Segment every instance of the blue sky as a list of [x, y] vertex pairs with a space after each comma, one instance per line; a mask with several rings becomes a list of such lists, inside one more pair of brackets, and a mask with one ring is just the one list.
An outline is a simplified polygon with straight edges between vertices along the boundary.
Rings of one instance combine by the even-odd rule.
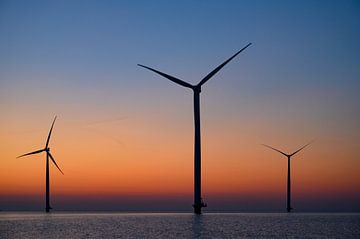
[[[146, 1], [1, 1], [0, 20], [0, 57], [1, 99], [5, 112], [11, 110], [19, 99], [18, 95], [26, 95], [34, 100], [34, 105], [44, 104], [41, 95], [47, 96], [48, 100], [66, 106], [90, 102], [100, 108], [107, 104], [110, 110], [117, 106], [121, 108], [149, 108], [142, 103], [165, 89], [170, 91], [170, 95], [178, 93], [174, 100], [187, 93], [136, 66], [137, 62], [148, 65], [193, 83], [197, 82], [218, 64], [249, 42], [254, 44], [237, 59], [233, 66], [219, 73], [224, 81], [212, 80], [204, 87], [208, 89], [205, 94], [212, 95], [211, 91], [218, 91], [220, 95], [232, 97], [231, 102], [248, 102], [244, 107], [253, 108], [255, 103], [272, 102], [290, 113], [296, 113], [292, 109], [295, 102], [298, 109], [314, 104], [313, 112], [322, 107], [324, 116], [335, 117], [346, 115], [341, 124], [351, 124], [358, 129], [357, 122], [360, 116], [358, 103], [359, 77], [360, 28], [359, 5], [357, 1], [304, 1], [300, 2], [278, 1], [198, 1], [158, 1], [151, 3]], [[167, 97], [166, 93], [158, 97]]]
[[[251, 78], [235, 81], [238, 87], [252, 86], [266, 94], [265, 86], [278, 93], [310, 84], [318, 89], [332, 87], [355, 94], [359, 86], [357, 79], [359, 72], [358, 66], [359, 60], [359, 4], [355, 1], [304, 1], [300, 2], [278, 1], [269, 2], [265, 1], [158, 1], [151, 3], [147, 1], [30, 1], [2, 1], [0, 21], [2, 87], [23, 82], [13, 77], [26, 73], [29, 78], [24, 81], [41, 76], [52, 78], [60, 77], [65, 87], [88, 85], [107, 84], [118, 87], [150, 84], [147, 78], [149, 74], [136, 67], [137, 62], [156, 67], [192, 82], [196, 82], [216, 65], [248, 42], [253, 42], [253, 48], [245, 60], [239, 59], [242, 72], [247, 75], [251, 73]], [[223, 74], [233, 74], [238, 67], [234, 67]]]

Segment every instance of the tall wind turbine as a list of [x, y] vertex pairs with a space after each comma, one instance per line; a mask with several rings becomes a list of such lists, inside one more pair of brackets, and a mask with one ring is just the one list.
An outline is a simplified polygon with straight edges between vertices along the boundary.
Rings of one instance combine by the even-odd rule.
[[64, 174], [57, 164], [54, 158], [51, 154], [50, 152], [49, 143], [52, 131], [56, 118], [57, 117], [55, 117], [51, 126], [47, 139], [44, 149], [42, 149], [28, 153], [22, 155], [17, 157], [18, 158], [34, 154], [37, 154], [42, 152], [46, 152], [46, 208], [46, 212], [49, 212], [51, 208], [50, 203], [50, 191], [49, 172], [49, 157], [51, 160], [61, 173]]
[[312, 140], [311, 142], [310, 142], [294, 152], [290, 154], [287, 154], [279, 150], [267, 145], [263, 144], [262, 145], [278, 152], [282, 154], [287, 157], [288, 161], [288, 166], [287, 183], [287, 212], [292, 212], [290, 211], [294, 208], [291, 207], [291, 182], [290, 171], [290, 167], [291, 157], [295, 155], [295, 154], [299, 152], [313, 142]]
[[194, 203], [193, 205], [194, 209], [194, 213], [201, 214], [201, 208], [208, 206], [203, 201], [201, 195], [201, 158], [200, 121], [200, 99], [201, 87], [213, 76], [241, 52], [251, 45], [250, 43], [236, 53], [212, 71], [207, 75], [196, 85], [192, 85], [184, 81], [149, 67], [139, 64], [137, 65], [154, 72], [168, 79], [173, 82], [185, 87], [189, 88], [193, 90], [194, 96], [194, 124], [195, 128], [194, 133], [195, 133], [194, 142]]

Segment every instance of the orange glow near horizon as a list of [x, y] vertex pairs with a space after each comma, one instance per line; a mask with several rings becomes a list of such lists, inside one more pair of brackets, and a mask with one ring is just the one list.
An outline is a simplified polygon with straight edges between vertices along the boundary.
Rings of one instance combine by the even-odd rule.
[[[149, 127], [142, 125], [133, 125], [129, 120], [96, 126], [101, 135], [93, 131], [67, 125], [61, 121], [61, 116], [55, 125], [50, 145], [52, 153], [65, 175], [61, 175], [53, 165], [50, 169], [51, 192], [55, 195], [79, 196], [84, 195], [139, 195], [160, 196], [193, 195], [193, 149], [192, 126], [190, 122], [184, 122], [185, 132], [171, 129], [171, 125], [153, 125]], [[263, 198], [269, 195], [284, 195], [286, 182], [286, 158], [260, 145], [258, 137], [249, 137], [245, 127], [237, 131], [223, 131], [215, 128], [203, 133], [203, 164], [202, 177], [204, 198], [219, 195], [251, 195], [256, 198]], [[327, 148], [333, 142], [320, 139], [297, 155], [292, 162], [292, 182], [294, 195], [320, 197], [326, 195], [348, 195], [359, 197], [359, 193], [354, 189], [359, 188], [358, 170], [360, 163], [352, 158], [357, 146], [338, 143], [338, 149]], [[1, 156], [2, 160], [0, 188], [0, 195], [7, 196], [44, 194], [45, 181], [45, 154], [37, 155], [16, 159], [17, 155], [42, 148], [47, 134], [45, 130], [32, 132], [4, 134], [1, 139]], [[277, 147], [290, 139], [267, 143]], [[108, 135], [121, 135], [119, 143]], [[290, 147], [293, 150], [307, 142], [305, 141]], [[283, 146], [282, 150], [286, 151], [288, 146]], [[266, 138], [275, 138], [275, 134]], [[12, 132], [8, 127], [6, 132]], [[239, 135], [245, 135], [246, 140]], [[167, 130], [160, 131], [160, 127]], [[333, 150], [339, 153], [334, 154]]]

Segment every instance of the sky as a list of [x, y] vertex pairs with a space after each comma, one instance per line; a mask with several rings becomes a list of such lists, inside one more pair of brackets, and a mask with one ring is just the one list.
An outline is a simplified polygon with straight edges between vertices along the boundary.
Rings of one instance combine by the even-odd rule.
[[194, 84], [198, 83], [204, 76], [248, 43], [253, 44], [234, 59], [202, 87], [201, 101], [202, 153], [202, 188], [204, 201], [208, 203], [207, 211], [283, 211], [286, 205], [286, 158], [262, 146], [267, 144], [289, 153], [314, 139], [314, 143], [295, 156], [292, 161], [292, 179], [293, 207], [298, 211], [360, 211], [360, 158], [358, 152], [360, 145], [360, 5], [358, 1], [161, 1], [17, 1], [1, 0], [0, 8], [0, 210], [43, 210], [45, 186], [45, 154], [16, 159], [17, 156], [43, 147], [53, 118], [57, 116], [50, 144], [52, 153], [65, 175], [61, 175], [52, 164], [50, 169], [51, 197], [52, 207], [58, 210], [183, 211], [191, 211], [193, 187], [193, 125], [192, 92], [138, 66], [144, 64]]

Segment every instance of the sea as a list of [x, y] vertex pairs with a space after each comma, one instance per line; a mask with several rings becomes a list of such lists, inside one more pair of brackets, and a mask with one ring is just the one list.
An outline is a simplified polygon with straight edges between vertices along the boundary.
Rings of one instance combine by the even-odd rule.
[[0, 238], [24, 238], [28, 239], [75, 238], [178, 238], [360, 238], [360, 213], [354, 213], [238, 213], [205, 213], [201, 215], [194, 215], [190, 213], [85, 213], [63, 212], [53, 212], [48, 214], [40, 212], [0, 212]]

